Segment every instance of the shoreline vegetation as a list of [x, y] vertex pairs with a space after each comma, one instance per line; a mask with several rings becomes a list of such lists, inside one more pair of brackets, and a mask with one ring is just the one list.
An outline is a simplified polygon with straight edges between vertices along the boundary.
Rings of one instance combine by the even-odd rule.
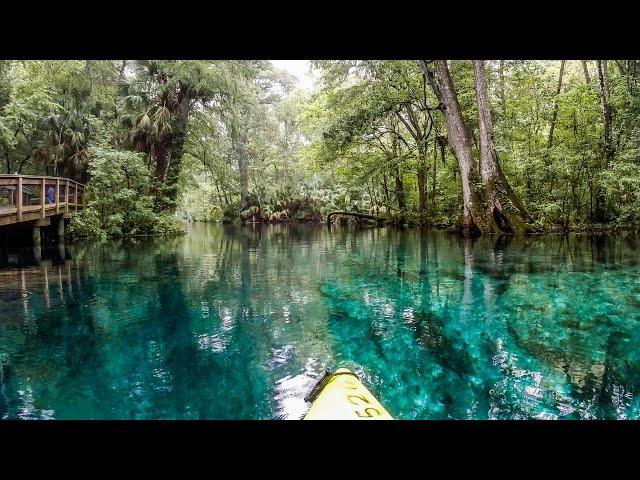
[[[224, 225], [247, 226], [291, 225], [299, 225], [330, 226], [325, 220], [316, 221], [304, 220], [250, 221], [243, 222], [239, 221], [178, 219], [170, 232], [149, 233], [105, 236], [87, 235], [82, 236], [76, 235], [67, 235], [67, 239], [72, 243], [93, 240], [103, 241], [115, 239], [127, 239], [177, 237], [187, 234], [187, 225], [197, 223], [226, 224]], [[558, 226], [550, 226], [520, 235], [503, 233], [485, 233], [484, 235], [532, 236], [543, 235], [560, 235], [579, 234], [596, 235], [635, 232], [640, 231], [640, 225], [577, 225], [568, 227]], [[400, 225], [397, 221], [391, 220], [383, 222], [363, 221], [363, 222], [343, 220], [331, 223], [331, 226], [364, 228], [392, 227], [402, 229], [436, 230], [455, 235], [460, 234], [455, 225], [423, 225], [411, 223]]]
[[[592, 225], [581, 225], [567, 226], [555, 225], [537, 229], [536, 231], [528, 232], [524, 235], [534, 235], [564, 233], [601, 233], [635, 231], [640, 230], [640, 225], [610, 225], [594, 224]], [[406, 223], [401, 225], [397, 221], [390, 219], [383, 222], [369, 221], [351, 221], [342, 219], [330, 224], [341, 226], [359, 226], [374, 227], [378, 226], [404, 228], [433, 229], [455, 234], [459, 233], [456, 229], [456, 225], [437, 224], [433, 225], [429, 224], [423, 225], [415, 223]], [[191, 220], [186, 223], [234, 223], [238, 225], [287, 225], [304, 224], [327, 225], [327, 221], [300, 221], [296, 220], [282, 221], [231, 222], [215, 222], [204, 220]], [[488, 232], [485, 234], [516, 235], [513, 233], [503, 233]]]
[[[558, 228], [550, 228], [520, 235], [500, 233], [486, 233], [482, 235], [532, 236], [545, 235], [560, 235], [579, 234], [596, 235], [635, 232], [640, 232], [640, 226], [579, 226], [566, 229]], [[331, 226], [345, 227], [368, 228], [391, 227], [403, 230], [408, 229], [431, 230], [441, 231], [453, 235], [460, 235], [455, 226], [406, 224], [401, 226], [394, 223], [381, 223], [383, 224], [346, 222], [334, 224]], [[186, 228], [177, 228], [173, 233], [156, 233], [119, 235], [99, 237], [87, 235], [83, 236], [71, 235], [66, 236], [68, 242], [72, 243], [93, 240], [103, 241], [110, 240], [146, 238], [167, 238], [183, 236], [187, 234]], [[184, 221], [185, 226], [190, 223], [213, 224], [220, 224], [240, 226], [255, 226], [286, 225], [290, 226], [299, 225], [327, 226], [326, 221], [316, 222], [307, 221], [265, 222], [229, 222], [202, 220]]]
[[302, 89], [293, 75], [270, 61], [90, 60], [54, 61], [0, 60], [0, 170], [7, 173], [64, 176], [87, 185], [88, 207], [69, 221], [66, 234], [69, 239], [183, 234], [183, 220], [230, 222], [323, 222], [331, 211], [357, 212], [387, 219], [386, 224], [435, 227], [464, 235], [623, 231], [636, 229], [640, 222], [640, 60], [453, 60], [341, 60], [303, 61], [316, 77], [312, 89]]

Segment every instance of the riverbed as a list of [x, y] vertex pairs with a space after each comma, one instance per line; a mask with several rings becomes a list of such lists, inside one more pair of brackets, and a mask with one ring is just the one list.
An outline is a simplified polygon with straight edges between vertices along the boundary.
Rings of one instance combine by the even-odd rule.
[[0, 269], [0, 418], [71, 419], [299, 419], [310, 406], [302, 400], [325, 370], [346, 367], [354, 371], [396, 419], [581, 419], [640, 418], [640, 266], [637, 239], [632, 235], [539, 235], [523, 238], [487, 236], [473, 241], [439, 231], [297, 225], [233, 226], [192, 223], [186, 236], [172, 239], [152, 238], [52, 246], [35, 259], [29, 250], [9, 250]]

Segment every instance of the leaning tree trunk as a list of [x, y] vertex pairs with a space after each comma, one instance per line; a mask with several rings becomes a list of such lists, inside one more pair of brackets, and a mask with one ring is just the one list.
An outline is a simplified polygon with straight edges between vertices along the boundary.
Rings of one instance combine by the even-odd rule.
[[475, 83], [480, 137], [480, 166], [481, 176], [484, 192], [484, 220], [488, 230], [497, 233], [523, 233], [534, 230], [527, 224], [528, 215], [522, 203], [511, 187], [500, 167], [493, 141], [493, 128], [489, 104], [484, 61], [480, 60], [474, 60]]
[[436, 96], [443, 107], [443, 111], [446, 123], [448, 141], [458, 162], [461, 175], [463, 198], [463, 213], [456, 227], [465, 235], [476, 234], [487, 229], [481, 210], [481, 200], [478, 194], [474, 191], [473, 187], [475, 172], [473, 168], [472, 145], [471, 135], [464, 122], [454, 85], [448, 68], [446, 60], [434, 60], [435, 74], [428, 68], [426, 61], [420, 62], [424, 72]]

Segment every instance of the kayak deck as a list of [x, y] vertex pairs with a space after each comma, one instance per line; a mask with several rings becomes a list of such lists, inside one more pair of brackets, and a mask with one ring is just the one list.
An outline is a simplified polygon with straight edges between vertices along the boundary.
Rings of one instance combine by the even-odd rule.
[[310, 395], [311, 406], [303, 420], [394, 420], [386, 410], [363, 384], [355, 374], [344, 368], [340, 368], [336, 372], [325, 375]]

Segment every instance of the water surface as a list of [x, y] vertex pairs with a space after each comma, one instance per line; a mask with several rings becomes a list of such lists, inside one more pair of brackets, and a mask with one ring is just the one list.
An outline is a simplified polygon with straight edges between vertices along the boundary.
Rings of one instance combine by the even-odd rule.
[[303, 225], [248, 227], [197, 224], [182, 238], [78, 244], [44, 251], [38, 261], [27, 251], [4, 251], [0, 273], [0, 418], [119, 419], [298, 419], [309, 406], [302, 400], [325, 368], [348, 367], [357, 373], [395, 418], [403, 419], [554, 419], [639, 418], [640, 414], [640, 267], [635, 236], [538, 236], [521, 239], [494, 236], [472, 241], [441, 233], [387, 228], [352, 230]]

